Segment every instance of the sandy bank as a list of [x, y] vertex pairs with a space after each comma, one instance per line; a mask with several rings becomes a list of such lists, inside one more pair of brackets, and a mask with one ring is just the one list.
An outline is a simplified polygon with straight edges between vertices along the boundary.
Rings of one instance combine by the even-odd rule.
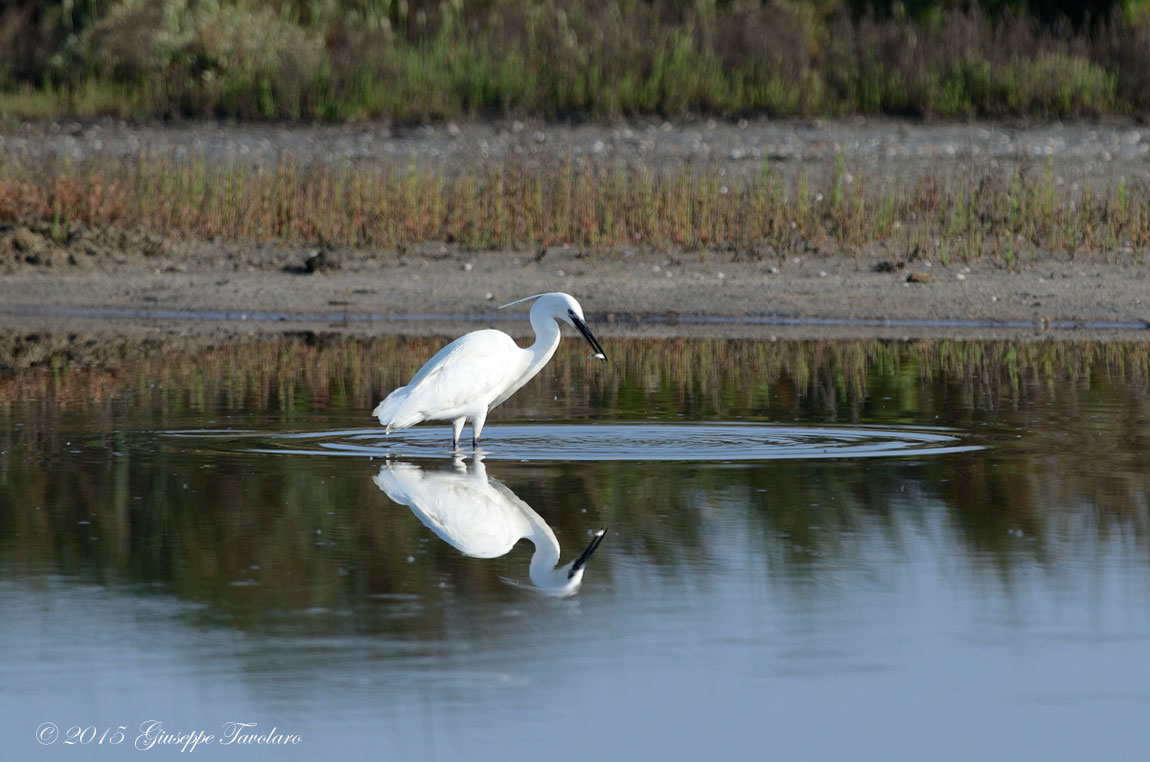
[[1011, 269], [986, 261], [946, 266], [920, 261], [895, 265], [881, 257], [785, 257], [753, 262], [725, 253], [666, 255], [581, 255], [572, 249], [554, 248], [544, 253], [458, 251], [439, 246], [402, 254], [361, 251], [333, 253], [334, 267], [306, 274], [307, 249], [219, 248], [198, 244], [147, 256], [111, 258], [97, 267], [21, 267], [0, 276], [0, 325], [72, 318], [87, 323], [110, 317], [125, 330], [128, 322], [165, 320], [179, 331], [195, 331], [198, 324], [244, 323], [249, 331], [282, 331], [289, 322], [342, 330], [422, 333], [452, 332], [457, 324], [487, 322], [525, 331], [522, 320], [497, 310], [498, 305], [534, 293], [563, 289], [579, 298], [590, 318], [610, 331], [656, 335], [919, 336], [958, 335], [977, 337], [1063, 333], [1083, 338], [1123, 336], [1141, 340], [1150, 321], [1150, 269], [1142, 265], [1048, 260]]
[[[53, 244], [50, 230], [0, 229], [0, 326], [106, 322], [110, 331], [153, 331], [162, 323], [175, 333], [214, 333], [231, 324], [246, 332], [277, 332], [289, 324], [344, 331], [454, 334], [463, 327], [495, 321], [513, 331], [528, 331], [525, 321], [496, 311], [497, 305], [537, 292], [561, 290], [573, 293], [605, 332], [647, 335], [775, 336], [1049, 336], [1146, 338], [1150, 314], [1150, 267], [1137, 252], [1114, 259], [1022, 254], [1013, 267], [986, 257], [972, 263], [906, 262], [880, 250], [864, 255], [783, 254], [760, 259], [723, 252], [665, 254], [649, 251], [586, 255], [567, 247], [513, 252], [477, 252], [433, 243], [404, 253], [363, 249], [331, 252], [330, 267], [307, 273], [308, 248], [214, 243], [86, 230], [78, 242]], [[973, 164], [1057, 162], [1056, 182], [1087, 183], [1143, 172], [1150, 153], [1144, 127], [1135, 124], [1018, 126], [998, 125], [922, 125], [882, 119], [808, 124], [764, 120], [743, 124], [703, 123], [564, 126], [499, 122], [407, 130], [377, 125], [332, 128], [204, 125], [134, 127], [114, 124], [27, 125], [0, 135], [0, 156], [19, 163], [102, 156], [190, 155], [267, 163], [289, 155], [301, 162], [420, 161], [463, 167], [478, 157], [565, 155], [651, 166], [707, 165], [731, 172], [760, 171], [765, 160], [783, 174], [832, 172], [839, 161], [877, 175], [959, 172]]]

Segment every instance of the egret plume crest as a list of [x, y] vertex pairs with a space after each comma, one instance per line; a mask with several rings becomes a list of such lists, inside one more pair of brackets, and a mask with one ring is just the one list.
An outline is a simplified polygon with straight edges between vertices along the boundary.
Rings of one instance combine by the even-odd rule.
[[546, 295], [546, 292], [522, 298], [509, 303], [502, 305], [496, 309], [501, 309], [538, 298], [542, 296]]

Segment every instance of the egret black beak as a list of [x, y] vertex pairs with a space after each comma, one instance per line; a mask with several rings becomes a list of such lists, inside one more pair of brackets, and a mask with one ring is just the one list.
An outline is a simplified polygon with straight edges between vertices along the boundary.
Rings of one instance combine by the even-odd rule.
[[604, 527], [594, 534], [595, 535], [588, 545], [573, 562], [568, 573], [568, 579], [573, 578], [587, 563], [593, 555], [603, 540], [608, 527]]
[[584, 321], [572, 315], [571, 319], [574, 326], [583, 336], [601, 358], [606, 362], [606, 356], [601, 346]]

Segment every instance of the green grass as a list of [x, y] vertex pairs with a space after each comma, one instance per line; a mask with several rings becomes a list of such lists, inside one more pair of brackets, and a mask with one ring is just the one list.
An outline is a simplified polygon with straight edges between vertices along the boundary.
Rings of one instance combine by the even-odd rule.
[[18, 13], [0, 15], [0, 119], [107, 116], [135, 119], [210, 118], [343, 121], [373, 119], [420, 122], [493, 114], [554, 118], [613, 118], [636, 115], [803, 116], [883, 113], [948, 118], [993, 117], [1075, 118], [1143, 114], [1150, 108], [1150, 15], [1132, 10], [1086, 28], [1045, 24], [1024, 15], [990, 15], [980, 10], [938, 10], [917, 18], [850, 16], [844, 3], [801, 4], [706, 0], [694, 2], [491, 0], [485, 3], [293, 2], [274, 0], [198, 3], [182, 0], [113, 0], [83, 4], [87, 12], [66, 24], [43, 9], [39, 25]]
[[1145, 258], [1150, 246], [1150, 183], [1120, 175], [1100, 185], [1059, 183], [1056, 162], [999, 169], [989, 167], [893, 180], [838, 162], [827, 178], [814, 180], [805, 171], [789, 178], [765, 163], [758, 172], [736, 174], [716, 165], [679, 166], [665, 169], [560, 157], [537, 164], [515, 160], [477, 161], [456, 171], [443, 165], [400, 162], [385, 164], [298, 164], [292, 157], [266, 167], [234, 160], [211, 161], [194, 156], [184, 159], [143, 157], [21, 163], [10, 157], [0, 163], [0, 224], [33, 226], [64, 242], [74, 230], [126, 230], [161, 236], [189, 236], [226, 241], [305, 242], [393, 250], [416, 244], [442, 242], [477, 250], [528, 249], [567, 244], [595, 253], [627, 250], [727, 251], [756, 259], [793, 252], [848, 254], [877, 252], [904, 259], [931, 258], [947, 262], [992, 257], [1008, 265], [1049, 255]]

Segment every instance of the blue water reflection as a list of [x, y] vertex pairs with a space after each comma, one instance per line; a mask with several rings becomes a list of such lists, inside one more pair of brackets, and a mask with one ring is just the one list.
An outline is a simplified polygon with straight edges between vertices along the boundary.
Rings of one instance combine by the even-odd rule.
[[[54, 754], [113, 759], [135, 752], [122, 745], [40, 746], [38, 727], [127, 727], [127, 741], [152, 719], [172, 730], [220, 732], [227, 721], [301, 736], [301, 746], [200, 747], [195, 759], [305, 759], [736, 758], [1032, 759], [1137, 758], [1145, 749], [1144, 717], [1150, 708], [1150, 421], [1146, 348], [1056, 350], [1082, 359], [1043, 377], [1029, 365], [976, 374], [953, 357], [1022, 357], [1034, 347], [826, 347], [785, 347], [804, 372], [769, 388], [772, 419], [733, 424], [730, 410], [750, 415], [766, 392], [649, 381], [666, 348], [642, 343], [618, 354], [642, 358], [612, 381], [567, 379], [587, 407], [569, 410], [543, 384], [492, 426], [485, 457], [452, 460], [437, 429], [386, 440], [363, 423], [375, 390], [281, 392], [300, 380], [289, 361], [189, 377], [189, 389], [154, 391], [147, 377], [121, 396], [109, 395], [107, 376], [77, 392], [85, 375], [25, 378], [0, 409], [0, 748], [15, 760]], [[610, 528], [571, 596], [537, 595], [540, 587], [571, 593], [566, 567], [604, 525]], [[232, 384], [303, 404], [286, 410], [233, 391]], [[834, 392], [843, 357], [860, 358], [856, 379]], [[688, 422], [658, 413], [685, 400], [703, 420]], [[708, 345], [688, 349], [708, 357], [734, 357], [734, 348]], [[198, 408], [172, 401], [195, 392]], [[738, 458], [750, 448], [764, 448], [768, 456]], [[676, 443], [696, 452], [668, 458]]]
[[[678, 424], [632, 423], [513, 425], [489, 426], [486, 442], [478, 452], [485, 458], [524, 461], [752, 461], [842, 458], [868, 458], [955, 453], [980, 449], [986, 445], [963, 442], [960, 433], [939, 427], [868, 427], [782, 426], [764, 424], [691, 422]], [[334, 454], [375, 457], [431, 458], [454, 454], [440, 433], [426, 427], [384, 435], [379, 429], [282, 433], [254, 432], [187, 431], [171, 432], [173, 436], [246, 442], [252, 452], [266, 453], [287, 452], [300, 455]]]

